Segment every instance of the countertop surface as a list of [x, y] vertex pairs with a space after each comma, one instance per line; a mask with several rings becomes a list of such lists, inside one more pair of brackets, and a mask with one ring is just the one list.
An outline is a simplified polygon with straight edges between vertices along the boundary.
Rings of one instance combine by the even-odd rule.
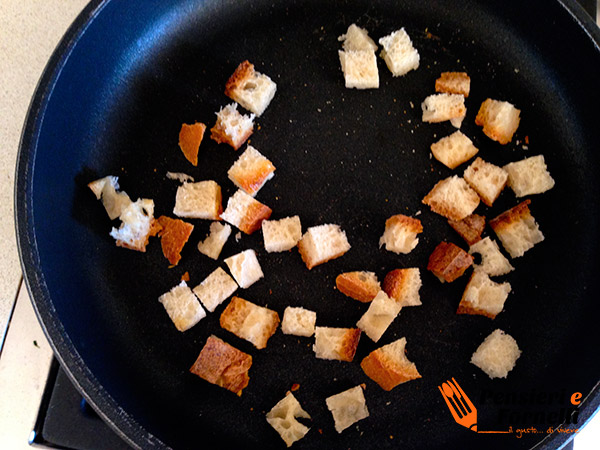
[[[0, 253], [0, 379], [0, 449], [28, 449], [28, 438], [33, 426], [52, 355], [51, 350], [37, 321], [23, 282], [16, 243], [14, 224], [13, 194], [14, 174], [21, 131], [30, 101], [40, 76], [52, 52], [67, 28], [88, 2], [85, 0], [1, 0], [0, 5]], [[580, 450], [597, 448], [600, 441], [600, 418], [598, 414], [575, 439], [575, 449]]]

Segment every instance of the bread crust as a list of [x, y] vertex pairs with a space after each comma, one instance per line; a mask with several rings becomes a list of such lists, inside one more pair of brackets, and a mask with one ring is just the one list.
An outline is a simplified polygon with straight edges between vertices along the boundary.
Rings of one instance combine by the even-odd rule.
[[243, 86], [244, 82], [253, 77], [255, 71], [254, 69], [254, 65], [247, 60], [240, 63], [228, 80], [225, 86], [225, 95], [231, 98], [235, 95], [235, 91]]
[[353, 360], [355, 355], [361, 334], [361, 330], [357, 328], [349, 328], [345, 334], [342, 345], [339, 350], [339, 355], [341, 360], [349, 362]]
[[240, 230], [247, 234], [251, 234], [260, 229], [263, 221], [269, 219], [272, 213], [272, 209], [265, 205], [257, 201], [249, 205], [239, 225]]
[[199, 147], [202, 141], [206, 128], [206, 124], [199, 122], [192, 124], [182, 124], [179, 136], [179, 146], [185, 157], [193, 166], [197, 166]]
[[469, 95], [470, 89], [470, 78], [466, 72], [442, 72], [440, 77], [435, 81], [435, 91], [437, 92], [463, 95], [466, 99]]
[[410, 269], [394, 269], [387, 273], [383, 282], [383, 290], [388, 296], [401, 304], [401, 306], [409, 306], [417, 303], [413, 303], [407, 304], [403, 302], [404, 294], [408, 284], [410, 283]]
[[368, 277], [368, 272], [357, 271], [342, 273], [336, 277], [336, 286], [338, 290], [347, 296], [364, 303], [372, 301], [381, 289], [374, 274], [370, 277]]
[[414, 364], [409, 362], [408, 364], [394, 359], [387, 355], [379, 349], [376, 349], [363, 359], [360, 365], [366, 375], [375, 381], [384, 391], [389, 391], [400, 384], [416, 379], [421, 378], [421, 376]]
[[453, 243], [442, 241], [433, 251], [429, 258], [427, 269], [435, 275], [442, 281], [450, 282], [454, 281], [461, 276], [473, 263], [474, 257]]
[[181, 258], [181, 252], [188, 240], [195, 226], [180, 219], [175, 219], [165, 216], [160, 216], [157, 220], [161, 228], [157, 235], [161, 238], [161, 246], [164, 255], [172, 265], [177, 265]]

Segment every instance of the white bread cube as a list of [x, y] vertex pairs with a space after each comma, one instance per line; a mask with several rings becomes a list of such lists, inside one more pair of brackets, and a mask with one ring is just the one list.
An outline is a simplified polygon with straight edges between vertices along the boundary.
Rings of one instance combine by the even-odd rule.
[[369, 302], [374, 299], [381, 289], [381, 285], [374, 272], [360, 271], [355, 271], [351, 272], [346, 272], [341, 274], [336, 277], [336, 286], [339, 291], [345, 295], [362, 302]]
[[346, 88], [367, 89], [379, 87], [379, 78], [376, 55], [373, 51], [338, 51], [341, 67], [344, 77]]
[[274, 176], [275, 166], [253, 146], [248, 145], [246, 149], [228, 171], [228, 176], [235, 186], [241, 189], [249, 195], [254, 196], [264, 185], [264, 184]]
[[476, 124], [482, 126], [484, 134], [491, 139], [504, 145], [510, 142], [520, 123], [520, 111], [512, 104], [508, 102], [495, 100], [488, 98], [481, 105], [475, 120]]
[[209, 235], [204, 240], [199, 242], [197, 247], [200, 252], [212, 259], [217, 260], [222, 250], [230, 235], [232, 230], [230, 225], [215, 221], [211, 223], [209, 230]]
[[367, 408], [362, 386], [358, 385], [350, 389], [326, 398], [326, 403], [328, 408], [331, 412], [333, 417], [336, 431], [340, 433], [355, 423], [369, 416], [369, 412]]
[[508, 173], [502, 168], [485, 161], [478, 157], [467, 167], [462, 176], [472, 188], [477, 192], [484, 203], [488, 206], [492, 206], [506, 185], [508, 178]]
[[536, 155], [516, 162], [512, 162], [504, 166], [504, 170], [508, 173], [508, 185], [514, 192], [517, 197], [543, 193], [555, 186], [555, 182], [548, 171], [543, 155]]
[[256, 256], [256, 252], [252, 249], [249, 249], [227, 258], [224, 260], [238, 285], [244, 289], [249, 287], [260, 279], [264, 277], [263, 272]]
[[421, 105], [422, 109], [422, 122], [435, 123], [447, 121], [454, 119], [453, 125], [458, 128], [466, 114], [465, 98], [461, 95], [455, 94], [438, 93], [440, 94], [433, 94], [425, 98]]
[[514, 367], [518, 358], [520, 357], [521, 352], [514, 338], [500, 329], [496, 329], [485, 339], [472, 356], [471, 363], [475, 365], [485, 372], [491, 378], [506, 378], [508, 374]]
[[301, 256], [306, 265], [309, 270], [316, 266], [341, 256], [347, 252], [351, 247], [347, 239], [345, 232], [336, 224], [325, 224], [308, 228], [298, 243], [298, 249]]
[[509, 282], [498, 283], [491, 280], [487, 274], [479, 269], [474, 271], [465, 289], [457, 311], [458, 314], [482, 315], [487, 317], [493, 319], [503, 310], [505, 302], [511, 290], [511, 286]]
[[312, 336], [315, 332], [316, 316], [316, 312], [300, 307], [291, 307], [289, 306], [285, 308], [282, 323], [282, 332], [285, 334], [308, 337]]
[[302, 236], [302, 230], [299, 216], [292, 216], [276, 220], [264, 220], [262, 223], [262, 230], [265, 250], [270, 253], [275, 252], [280, 252], [289, 250], [296, 246]]
[[441, 93], [446, 93], [463, 95], [465, 98], [469, 96], [470, 88], [470, 78], [466, 72], [443, 72], [439, 78], [435, 81], [435, 91]]
[[347, 51], [370, 51], [374, 52], [377, 50], [377, 46], [373, 40], [368, 36], [368, 32], [355, 24], [351, 24], [348, 28], [345, 34], [338, 37], [338, 41], [343, 41], [343, 49]]
[[254, 128], [254, 123], [255, 113], [249, 115], [241, 114], [237, 109], [237, 103], [233, 103], [223, 107], [216, 113], [217, 117], [215, 124], [211, 130], [211, 139], [218, 143], [226, 143], [236, 150], [240, 148], [243, 143], [248, 139], [253, 132]]
[[500, 240], [504, 248], [512, 258], [523, 256], [525, 252], [544, 240], [544, 236], [534, 218], [531, 214], [529, 208], [530, 200], [528, 199], [518, 205], [503, 213], [490, 221], [490, 225]]
[[410, 71], [419, 68], [420, 56], [418, 52], [414, 47], [410, 38], [404, 28], [401, 28], [384, 37], [379, 39], [379, 43], [383, 48], [380, 55], [385, 61], [388, 68], [394, 77], [404, 75]]
[[325, 327], [317, 326], [315, 329], [315, 341], [313, 347], [316, 357], [320, 359], [335, 360], [350, 362], [353, 360], [361, 334], [361, 330], [357, 328], [347, 328]]
[[138, 251], [145, 252], [149, 237], [153, 233], [155, 220], [153, 215], [154, 213], [154, 202], [150, 199], [139, 199], [135, 202], [130, 202], [122, 211], [119, 217], [121, 221], [121, 225], [118, 229], [113, 227], [110, 234], [116, 241], [116, 245], [122, 247]]
[[87, 185], [92, 191], [98, 200], [101, 200], [104, 207], [110, 219], [113, 220], [119, 217], [122, 213], [132, 202], [129, 196], [124, 192], [118, 192], [119, 186], [118, 181], [118, 177], [114, 176], [107, 176], [105, 177], [91, 182]]
[[267, 422], [277, 431], [288, 447], [305, 436], [309, 429], [308, 427], [298, 421], [297, 418], [311, 419], [310, 415], [303, 409], [298, 401], [291, 392], [288, 391], [285, 397], [276, 404], [266, 415]]
[[264, 349], [267, 345], [268, 340], [275, 332], [280, 322], [279, 317], [276, 311], [260, 306], [239, 297], [234, 296], [220, 316], [220, 323], [221, 327], [231, 332], [240, 338], [248, 341], [254, 345], [257, 349]]
[[367, 334], [368, 337], [376, 343], [398, 315], [402, 308], [396, 300], [389, 297], [384, 291], [380, 291], [370, 304], [368, 309], [359, 320], [357, 323], [357, 327]]
[[488, 236], [475, 243], [470, 246], [469, 252], [471, 255], [478, 254], [481, 256], [481, 262], [478, 264], [474, 264], [474, 270], [482, 271], [490, 276], [501, 276], [511, 272], [514, 268], [506, 257], [502, 253], [497, 243]]
[[476, 191], [473, 190], [463, 178], [456, 175], [454, 175], [438, 182], [427, 195], [423, 198], [422, 202], [430, 207], [432, 211], [445, 217], [452, 220], [461, 220], [472, 214], [479, 204], [480, 198]]
[[418, 306], [422, 304], [419, 292], [422, 285], [422, 281], [420, 275], [420, 269], [416, 267], [411, 268], [395, 269], [387, 273], [383, 282], [383, 290], [389, 297], [395, 300], [400, 307], [409, 306]]
[[458, 129], [457, 131], [448, 136], [442, 138], [430, 146], [431, 150], [434, 157], [448, 168], [453, 169], [466, 162], [478, 153], [478, 149], [469, 138], [460, 131]]
[[159, 301], [163, 306], [177, 329], [182, 332], [186, 331], [198, 323], [202, 319], [206, 317], [206, 313], [202, 307], [194, 294], [183, 280], [179, 285], [174, 287], [168, 292], [159, 297]]
[[245, 108], [258, 116], [262, 115], [274, 97], [277, 88], [276, 83], [271, 80], [267, 75], [255, 71], [253, 64], [246, 60], [239, 65], [226, 83], [225, 94]]
[[173, 211], [174, 214], [180, 217], [188, 218], [212, 220], [220, 220], [220, 214], [222, 211], [222, 199], [221, 188], [214, 180], [207, 180], [193, 183], [184, 183], [177, 189], [175, 205]]
[[263, 204], [239, 188], [228, 200], [226, 209], [219, 217], [237, 228], [246, 234], [251, 234], [261, 228], [262, 221], [268, 219], [272, 212], [271, 208]]
[[205, 308], [210, 312], [214, 312], [217, 307], [237, 290], [238, 286], [234, 279], [229, 276], [220, 266], [210, 274], [198, 285], [193, 290], [194, 293], [202, 303]]
[[420, 220], [400, 214], [391, 217], [386, 220], [384, 234], [380, 237], [379, 246], [380, 248], [385, 245], [386, 250], [399, 254], [408, 254], [417, 246], [418, 242], [417, 234], [421, 233], [423, 230]]
[[414, 363], [408, 360], [405, 354], [406, 338], [404, 337], [379, 348], [373, 351], [361, 361], [361, 367], [367, 376], [374, 380], [384, 390], [389, 391], [398, 385], [421, 377]]

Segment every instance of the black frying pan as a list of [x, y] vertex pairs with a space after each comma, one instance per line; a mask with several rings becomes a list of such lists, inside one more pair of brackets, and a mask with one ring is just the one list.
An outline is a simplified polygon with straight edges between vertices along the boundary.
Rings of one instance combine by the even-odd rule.
[[[453, 376], [478, 406], [479, 430], [558, 426], [564, 419], [524, 415], [532, 409], [551, 412], [569, 404], [570, 393], [583, 393], [576, 427], [580, 427], [598, 406], [598, 279], [599, 221], [598, 186], [600, 34], [590, 18], [573, 1], [489, 2], [460, 0], [440, 2], [194, 1], [128, 1], [92, 1], [69, 31], [52, 58], [35, 95], [25, 127], [17, 169], [16, 214], [19, 244], [27, 284], [42, 324], [59, 359], [73, 381], [107, 421], [133, 446], [145, 448], [254, 447], [283, 448], [284, 444], [263, 416], [297, 382], [296, 396], [312, 416], [311, 431], [294, 448], [558, 448], [571, 437], [566, 434], [476, 434], [455, 424], [436, 386]], [[391, 268], [419, 266], [422, 274], [421, 307], [405, 308], [377, 345], [363, 335], [353, 364], [315, 359], [310, 340], [276, 333], [262, 352], [219, 327], [218, 318], [223, 306], [184, 334], [177, 331], [156, 299], [189, 272], [193, 286], [220, 265], [196, 252], [195, 245], [207, 233], [209, 223], [198, 220], [180, 265], [170, 269], [156, 240], [145, 254], [117, 248], [108, 233], [112, 224], [85, 184], [99, 177], [114, 173], [132, 198], [153, 197], [157, 215], [171, 214], [177, 184], [165, 178], [166, 171], [185, 172], [199, 179], [215, 179], [222, 185], [225, 199], [235, 191], [225, 173], [239, 154], [208, 139], [203, 144], [197, 169], [187, 163], [176, 146], [180, 123], [200, 120], [212, 125], [215, 111], [230, 101], [223, 95], [224, 82], [244, 58], [277, 81], [278, 91], [250, 141], [276, 164], [276, 175], [256, 197], [273, 208], [273, 219], [298, 214], [304, 226], [338, 222], [347, 233], [352, 249], [343, 257], [308, 272], [296, 251], [267, 255], [260, 233], [227, 242], [222, 257], [255, 247], [266, 277], [238, 295], [282, 313], [287, 304], [316, 310], [320, 326], [353, 326], [367, 308], [334, 290], [335, 275], [347, 270], [372, 270], [382, 278]], [[453, 173], [429, 157], [429, 144], [454, 130], [449, 124], [423, 124], [419, 103], [434, 90], [434, 80], [446, 70], [466, 70], [473, 80], [463, 132], [472, 137], [483, 158], [499, 165], [542, 152], [557, 186], [546, 193], [532, 197], [531, 210], [547, 239], [513, 263], [516, 270], [506, 277], [514, 289], [498, 319], [454, 314], [468, 277], [443, 285], [425, 270], [429, 254], [442, 239], [466, 246], [443, 219], [420, 202], [436, 181]], [[339, 37], [353, 21], [369, 30], [376, 39], [404, 25], [421, 55], [420, 69], [394, 79], [380, 59], [381, 88], [363, 91], [344, 89], [337, 54]], [[187, 372], [212, 332], [254, 357], [250, 384], [240, 398]], [[358, 362], [374, 348], [405, 335], [409, 357], [424, 377], [385, 392], [363, 374]], [[507, 379], [491, 380], [468, 360], [481, 341], [497, 327], [513, 335], [524, 353]], [[489, 140], [473, 122], [478, 106], [487, 97], [510, 101], [522, 109], [522, 122], [512, 143], [504, 147]], [[418, 214], [425, 230], [415, 251], [401, 257], [377, 248], [385, 219], [395, 213]], [[342, 434], [336, 434], [324, 398], [364, 382], [370, 416]], [[489, 219], [519, 202], [507, 189], [492, 208], [478, 207]], [[526, 400], [502, 406], [499, 395], [518, 395]], [[535, 403], [538, 394], [555, 395], [556, 403]]]

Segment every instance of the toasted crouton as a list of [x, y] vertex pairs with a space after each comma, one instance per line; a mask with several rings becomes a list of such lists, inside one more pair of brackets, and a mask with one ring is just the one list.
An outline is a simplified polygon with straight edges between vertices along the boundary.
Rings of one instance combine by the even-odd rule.
[[421, 105], [422, 109], [422, 121], [432, 123], [442, 122], [454, 119], [459, 121], [452, 124], [455, 126], [460, 123], [466, 114], [465, 98], [461, 95], [441, 93], [431, 95], [425, 98]]
[[316, 357], [321, 359], [336, 360], [351, 362], [354, 358], [360, 337], [361, 330], [357, 328], [347, 328], [321, 327], [317, 326], [315, 329], [315, 341], [313, 347]]
[[483, 202], [488, 206], [492, 206], [506, 185], [508, 178], [508, 173], [502, 168], [485, 161], [478, 156], [464, 171], [463, 177], [467, 182], [478, 194]]
[[502, 253], [499, 248], [497, 243], [488, 236], [471, 245], [469, 251], [470, 254], [479, 254], [481, 258], [481, 263], [474, 263], [474, 269], [482, 271], [490, 276], [500, 276], [506, 274], [515, 269], [514, 268]]
[[262, 115], [274, 97], [277, 87], [276, 83], [271, 80], [267, 75], [255, 71], [253, 64], [246, 60], [239, 65], [226, 83], [225, 94], [245, 108], [258, 116]]
[[408, 306], [418, 306], [422, 304], [419, 293], [422, 283], [419, 268], [404, 268], [391, 270], [385, 277], [383, 283], [383, 290], [389, 297], [394, 299], [401, 307]]
[[264, 184], [274, 176], [275, 166], [255, 148], [249, 144], [246, 149], [228, 171], [228, 177], [237, 187], [243, 190], [249, 195], [254, 196], [264, 185]]
[[485, 216], [483, 216], [476, 214], [472, 214], [459, 221], [455, 220], [448, 220], [449, 225], [465, 240], [467, 244], [472, 245], [482, 239], [480, 238], [485, 228], [486, 220]]
[[316, 312], [300, 307], [291, 307], [289, 306], [285, 308], [282, 323], [282, 332], [285, 334], [308, 337], [312, 336], [315, 332]]
[[205, 308], [210, 312], [214, 312], [217, 307], [237, 290], [238, 286], [234, 279], [229, 276], [220, 266], [210, 274], [197, 286], [193, 290], [194, 293], [202, 303]]
[[467, 161], [477, 154], [479, 150], [475, 146], [470, 139], [459, 130], [448, 136], [442, 138], [430, 146], [431, 150], [434, 157], [448, 168], [453, 169]]
[[338, 41], [343, 41], [343, 49], [347, 51], [371, 51], [373, 52], [377, 50], [377, 46], [373, 40], [368, 36], [368, 32], [363, 28], [359, 27], [355, 24], [351, 24], [348, 28], [345, 34], [338, 37]]
[[243, 191], [239, 189], [228, 200], [226, 209], [220, 217], [246, 234], [251, 234], [261, 228], [262, 222], [270, 217], [272, 213], [271, 209]]
[[181, 252], [188, 240], [194, 228], [192, 224], [183, 221], [179, 219], [175, 219], [165, 216], [160, 216], [157, 220], [161, 228], [157, 235], [161, 238], [161, 245], [164, 256], [166, 257], [171, 265], [177, 265], [181, 258]]
[[273, 252], [280, 252], [289, 250], [296, 246], [302, 236], [302, 229], [299, 216], [292, 216], [276, 220], [264, 220], [262, 223], [262, 230], [265, 250], [270, 253]]
[[173, 211], [174, 214], [180, 217], [211, 220], [220, 220], [220, 215], [222, 211], [222, 199], [221, 188], [214, 180], [208, 180], [192, 183], [183, 183], [177, 190], [175, 204]]
[[101, 200], [104, 207], [110, 219], [113, 220], [119, 217], [122, 213], [132, 202], [129, 196], [124, 192], [119, 192], [118, 176], [107, 176], [91, 182], [87, 185], [95, 195], [98, 200]]
[[252, 249], [248, 249], [230, 257], [224, 260], [235, 280], [241, 288], [245, 289], [264, 277], [263, 272], [256, 256], [256, 252]]
[[373, 51], [338, 51], [341, 67], [344, 77], [346, 88], [366, 89], [379, 88], [379, 78], [376, 55]]
[[456, 175], [454, 175], [438, 182], [427, 195], [423, 198], [422, 202], [430, 207], [432, 211], [445, 217], [452, 220], [461, 220], [473, 213], [479, 204], [480, 200], [479, 196], [467, 183], [464, 179]]
[[276, 404], [266, 415], [267, 422], [277, 431], [288, 447], [289, 447], [295, 442], [301, 439], [310, 429], [298, 421], [297, 418], [311, 419], [310, 415], [302, 409], [301, 405], [291, 392], [288, 391], [285, 397]]
[[513, 259], [522, 256], [525, 252], [544, 240], [544, 236], [534, 218], [531, 214], [528, 205], [532, 202], [528, 199], [506, 211], [490, 221], [490, 225], [500, 240], [503, 246]]
[[508, 374], [514, 367], [518, 358], [520, 357], [521, 352], [514, 338], [500, 329], [496, 329], [487, 337], [472, 355], [471, 362], [485, 372], [491, 378], [506, 378]]
[[207, 340], [196, 361], [190, 369], [190, 372], [213, 384], [224, 388], [240, 396], [244, 388], [247, 387], [249, 380], [248, 372], [252, 364], [252, 356], [241, 351], [211, 334]]
[[275, 332], [280, 322], [279, 316], [277, 312], [255, 304], [239, 297], [234, 296], [220, 316], [220, 323], [221, 327], [231, 332], [240, 338], [249, 341], [258, 349], [264, 349], [267, 345], [267, 341]]
[[193, 166], [197, 166], [199, 148], [202, 141], [206, 129], [206, 125], [199, 122], [192, 124], [182, 124], [179, 135], [179, 146], [185, 157]]
[[370, 304], [368, 309], [359, 320], [356, 326], [361, 329], [372, 341], [377, 342], [385, 332], [400, 312], [402, 308], [399, 303], [395, 299], [391, 299], [384, 291], [380, 291]]
[[237, 103], [233, 103], [221, 108], [217, 114], [217, 121], [211, 130], [211, 139], [218, 143], [225, 143], [231, 146], [234, 150], [238, 150], [242, 145], [250, 136], [253, 132], [255, 114], [245, 115], [241, 114], [237, 109]]
[[367, 376], [374, 380], [382, 389], [389, 391], [400, 384], [416, 379], [421, 378], [421, 376], [413, 362], [409, 361], [405, 354], [406, 338], [404, 337], [379, 348], [373, 351], [361, 361], [361, 367]]
[[483, 133], [491, 139], [504, 145], [510, 142], [519, 125], [520, 119], [520, 110], [516, 108], [510, 102], [495, 100], [488, 98], [481, 105], [475, 120], [476, 124], [483, 127]]
[[347, 239], [345, 232], [336, 224], [325, 224], [308, 228], [302, 237], [298, 244], [298, 249], [303, 261], [309, 270], [316, 266], [324, 263], [341, 256], [347, 252], [351, 247]]
[[507, 164], [504, 168], [508, 175], [508, 185], [513, 191], [517, 197], [538, 194], [545, 192], [553, 187], [555, 182], [547, 169], [543, 154], [525, 158], [525, 159]]
[[415, 248], [418, 243], [417, 235], [423, 231], [421, 220], [400, 214], [392, 216], [386, 220], [384, 232], [379, 241], [379, 247], [385, 246], [386, 250], [399, 254], [408, 254]]
[[209, 230], [209, 235], [204, 240], [199, 242], [197, 247], [200, 252], [201, 253], [215, 260], [218, 259], [223, 247], [227, 241], [231, 233], [231, 226], [217, 221], [211, 223]]
[[507, 282], [499, 283], [492, 281], [485, 272], [480, 270], [475, 269], [463, 293], [463, 295], [458, 307], [457, 314], [483, 315], [489, 318], [493, 319], [503, 310], [504, 304], [511, 290], [511, 285]]
[[414, 47], [410, 38], [404, 28], [401, 28], [384, 37], [379, 39], [379, 43], [383, 48], [381, 52], [381, 56], [385, 61], [388, 68], [394, 77], [398, 76], [402, 76], [412, 70], [416, 70], [419, 66], [420, 56], [418, 52]]
[[336, 288], [342, 293], [356, 300], [363, 302], [369, 302], [374, 299], [381, 289], [380, 284], [375, 273], [364, 271], [356, 271], [339, 274], [336, 278]]
[[154, 212], [154, 202], [150, 199], [139, 199], [135, 202], [131, 202], [124, 208], [119, 217], [121, 221], [121, 225], [118, 229], [113, 227], [110, 234], [116, 241], [117, 246], [126, 248], [142, 252], [145, 252], [150, 236], [154, 236], [160, 228], [153, 216]]
[[336, 431], [340, 433], [355, 423], [369, 416], [369, 412], [367, 408], [362, 386], [358, 385], [350, 389], [326, 398], [326, 403], [328, 408], [332, 414]]
[[159, 297], [159, 301], [164, 307], [167, 313], [177, 329], [182, 332], [191, 328], [207, 315], [192, 291], [183, 280], [180, 284], [174, 287], [169, 291]]
[[462, 95], [466, 98], [469, 96], [470, 88], [470, 78], [466, 72], [443, 72], [439, 78], [435, 81], [435, 91], [441, 93], [457, 94]]
[[433, 251], [429, 258], [427, 269], [431, 271], [441, 282], [452, 282], [461, 276], [472, 265], [474, 258], [469, 254], [454, 244], [443, 241]]

